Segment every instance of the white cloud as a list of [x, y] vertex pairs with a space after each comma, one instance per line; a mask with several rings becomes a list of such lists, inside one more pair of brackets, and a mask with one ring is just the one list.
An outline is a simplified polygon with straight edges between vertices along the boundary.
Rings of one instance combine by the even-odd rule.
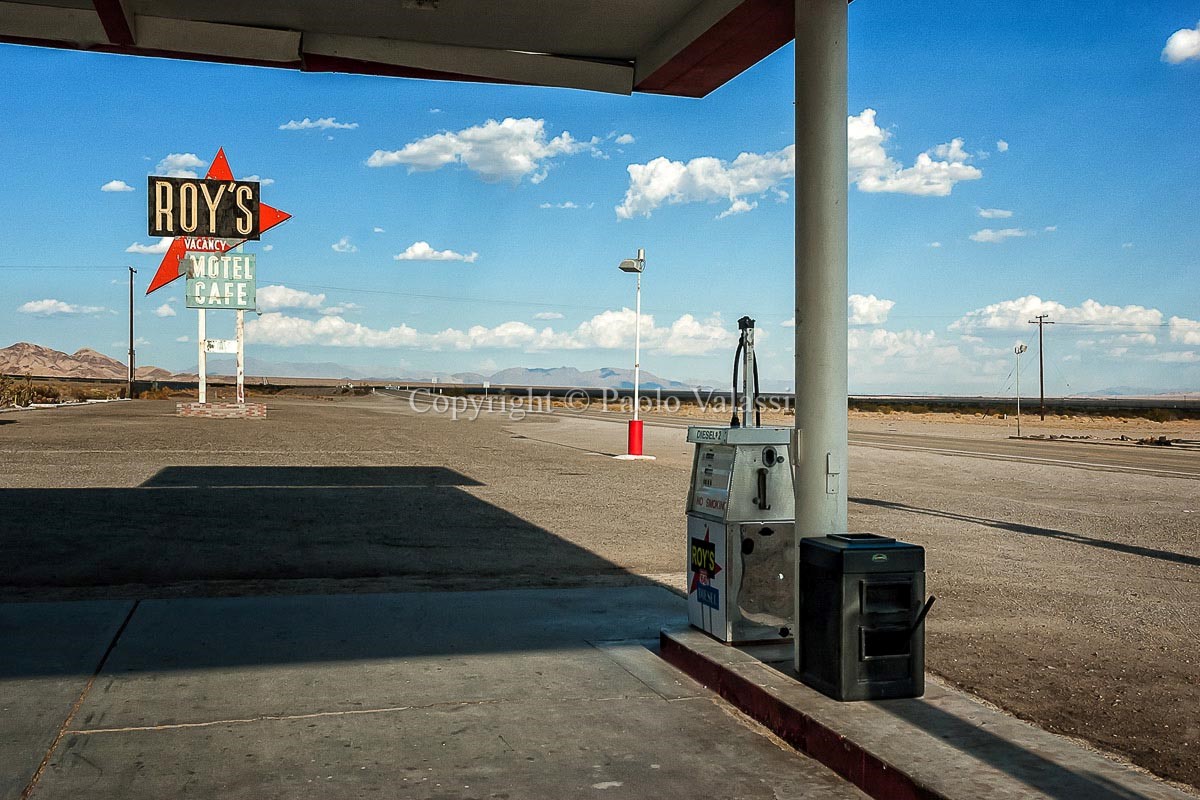
[[848, 347], [850, 351], [869, 351], [874, 355], [884, 359], [896, 357], [912, 357], [920, 355], [938, 340], [934, 331], [925, 332], [910, 329], [898, 331], [894, 331], [878, 328], [871, 330], [851, 330], [848, 334]]
[[265, 252], [269, 252], [273, 250], [275, 246], [271, 244], [267, 244], [262, 246], [262, 250]]
[[134, 188], [122, 180], [114, 179], [102, 185], [99, 189], [103, 192], [131, 192], [135, 191]]
[[[848, 325], [877, 325], [886, 322], [890, 311], [895, 306], [895, 301], [878, 298], [874, 295], [851, 294], [848, 298]], [[783, 328], [795, 328], [795, 321], [794, 317], [780, 323]]]
[[437, 114], [442, 112], [442, 109], [438, 108], [430, 108], [429, 111], [430, 114]]
[[639, 216], [649, 217], [652, 212], [664, 203], [674, 204], [725, 200], [731, 204], [722, 216], [744, 212], [753, 207], [743, 197], [763, 194], [794, 175], [794, 146], [790, 145], [780, 151], [763, 154], [741, 153], [732, 163], [711, 157], [696, 158], [686, 163], [659, 157], [645, 164], [631, 164], [627, 167], [630, 183], [622, 203], [615, 210], [619, 219], [629, 219]]
[[154, 174], [170, 177], [199, 177], [197, 170], [205, 168], [208, 164], [193, 153], [170, 153], [157, 163]]
[[910, 329], [895, 331], [878, 328], [851, 328], [848, 332], [848, 362], [852, 375], [864, 374], [865, 378], [852, 378], [856, 382], [861, 380], [876, 387], [901, 387], [892, 391], [912, 391], [943, 378], [949, 371], [960, 380], [971, 380], [977, 365], [967, 360], [957, 345], [942, 340], [935, 332]]
[[436, 170], [448, 165], [458, 163], [475, 172], [488, 183], [506, 180], [517, 183], [527, 176], [533, 184], [545, 179], [553, 158], [589, 150], [596, 152], [597, 137], [587, 141], [576, 140], [566, 131], [547, 141], [544, 119], [521, 118], [507, 118], [500, 122], [490, 119], [482, 124], [454, 132], [438, 133], [409, 143], [399, 150], [390, 151], [376, 150], [365, 163], [370, 167], [408, 166], [410, 172]]
[[746, 213], [758, 207], [758, 201], [748, 202], [741, 198], [736, 198], [729, 207], [717, 215], [716, 219], [721, 219], [738, 214]]
[[1024, 229], [1014, 228], [1009, 228], [996, 230], [988, 228], [984, 228], [968, 236], [973, 241], [983, 243], [999, 243], [1011, 238], [1019, 238], [1031, 235], [1030, 231]]
[[1163, 322], [1162, 311], [1137, 305], [1116, 306], [1103, 304], [1091, 299], [1086, 300], [1078, 306], [1070, 307], [1054, 301], [1041, 299], [1033, 294], [1016, 299], [1004, 301], [971, 311], [950, 325], [950, 330], [969, 332], [985, 329], [998, 330], [1027, 330], [1029, 320], [1040, 314], [1049, 314], [1051, 321], [1108, 326], [1115, 325], [1136, 327], [1143, 326], [1160, 326]]
[[1173, 64], [1179, 64], [1189, 60], [1200, 60], [1200, 21], [1195, 28], [1186, 28], [1178, 30], [1169, 37], [1161, 55], [1163, 61]]
[[874, 295], [851, 294], [848, 298], [848, 320], [850, 325], [878, 325], [886, 322], [890, 311], [895, 306], [895, 301], [878, 298]]
[[326, 295], [322, 293], [315, 294], [281, 285], [271, 285], [257, 289], [256, 297], [258, 309], [265, 312], [291, 308], [308, 309], [318, 309], [325, 303]]
[[340, 253], [352, 253], [357, 252], [358, 248], [351, 243], [348, 236], [343, 236], [338, 241], [331, 245], [331, 249]]
[[1000, 209], [996, 208], [980, 208], [978, 211], [978, 215], [982, 218], [990, 219], [1003, 218], [1010, 218], [1014, 213], [1010, 210]]
[[892, 134], [876, 125], [876, 110], [867, 108], [860, 115], [848, 117], [848, 139], [850, 179], [860, 191], [871, 193], [881, 192], [928, 196], [948, 196], [957, 182], [980, 179], [983, 175], [979, 169], [966, 163], [973, 156], [964, 150], [962, 139], [956, 138], [920, 154], [913, 166], [905, 168], [887, 154], [883, 146]]
[[175, 339], [176, 342], [185, 343], [191, 341], [187, 335], [182, 335]]
[[941, 248], [943, 244], [939, 241], [933, 241], [935, 242], [930, 242], [928, 246], [932, 248]]
[[158, 317], [163, 318], [173, 317], [177, 316], [176, 310], [169, 301], [156, 308], [153, 313]]
[[[713, 352], [721, 352], [734, 345], [738, 337], [736, 332], [725, 328], [720, 315], [714, 314], [709, 319], [702, 321], [686, 313], [671, 325], [669, 335], [659, 349], [670, 355], [706, 355]], [[758, 335], [759, 342], [766, 338], [766, 331], [760, 331]]]
[[1142, 332], [1144, 333], [1120, 334], [1113, 338], [1112, 341], [1122, 345], [1129, 346], [1143, 345], [1150, 346], [1157, 344], [1157, 338], [1154, 334]]
[[539, 205], [539, 208], [544, 209], [550, 209], [554, 208], [561, 209], [575, 209], [580, 208], [574, 201], [564, 201], [564, 202], [556, 204], [544, 202]]
[[[423, 333], [405, 323], [382, 331], [348, 321], [339, 316], [324, 316], [316, 320], [287, 316], [278, 312], [266, 313], [247, 323], [247, 337], [253, 342], [286, 346], [317, 345], [340, 347], [397, 348], [420, 348], [434, 350], [516, 349], [528, 352], [592, 349], [626, 349], [633, 344], [635, 312], [624, 307], [621, 311], [607, 310], [569, 331], [556, 331], [549, 327], [538, 329], [522, 321], [510, 321], [491, 327], [477, 325], [464, 330], [450, 328], [434, 333]], [[679, 356], [702, 355], [727, 349], [737, 341], [737, 332], [726, 327], [717, 314], [704, 321], [686, 313], [667, 326], [657, 326], [652, 315], [642, 314], [642, 337], [648, 351]]]
[[1144, 357], [1149, 360], [1164, 363], [1178, 363], [1183, 364], [1200, 363], [1200, 354], [1193, 351], [1176, 351], [1153, 354]]
[[1009, 143], [1004, 140], [997, 140], [996, 145], [997, 151], [1002, 153], [1009, 151]]
[[628, 145], [632, 144], [636, 141], [635, 137], [628, 133], [624, 133], [617, 136], [614, 141], [618, 145]]
[[150, 245], [146, 245], [136, 242], [133, 243], [125, 249], [125, 252], [141, 254], [155, 254], [160, 255], [166, 253], [172, 241], [170, 237], [163, 237], [157, 243]]
[[385, 231], [383, 228], [376, 226], [372, 229], [374, 233], [384, 233]]
[[318, 312], [323, 315], [339, 315], [361, 308], [356, 304], [347, 302], [336, 305], [322, 308]]
[[1130, 249], [1134, 247], [1134, 243], [1132, 242], [1125, 242], [1120, 246], [1124, 249]]
[[71, 304], [55, 299], [44, 299], [26, 302], [17, 309], [19, 313], [48, 317], [48, 316], [94, 314], [106, 311], [105, 307], [93, 306], [82, 306]]
[[539, 312], [534, 314], [533, 318], [537, 320], [554, 320], [563, 319], [564, 315], [558, 312], [545, 311], [547, 312]]
[[325, 130], [337, 129], [344, 130], [351, 130], [359, 127], [358, 122], [337, 122], [335, 117], [318, 118], [314, 120], [307, 117], [301, 120], [292, 120], [279, 126], [279, 130], [291, 131], [300, 130], [310, 130], [314, 129]]
[[256, 174], [248, 175], [239, 180], [245, 181], [258, 182], [262, 186], [268, 186], [274, 184], [275, 180], [271, 178], [264, 178]]
[[1180, 317], [1172, 316], [1169, 321], [1169, 333], [1171, 341], [1187, 345], [1200, 345], [1200, 321], [1192, 320]]
[[[748, 211], [757, 206], [745, 198], [772, 192], [782, 203], [789, 195], [778, 185], [795, 176], [794, 145], [766, 154], [742, 153], [731, 163], [712, 157], [695, 158], [686, 163], [659, 157], [644, 164], [632, 164], [627, 167], [630, 180], [624, 199], [616, 208], [617, 218], [647, 217], [663, 204], [728, 201], [730, 205], [718, 218]], [[848, 117], [848, 166], [851, 179], [861, 191], [934, 196], [948, 196], [956, 182], [982, 178], [981, 170], [966, 163], [972, 156], [966, 152], [961, 138], [939, 145], [919, 156], [914, 166], [906, 168], [886, 154], [883, 144], [891, 135], [877, 126], [874, 109], [866, 109], [860, 115]]]
[[424, 241], [416, 241], [403, 252], [394, 256], [394, 260], [401, 261], [459, 261], [467, 263], [474, 263], [478, 257], [478, 252], [472, 252], [465, 255], [449, 249], [437, 251]]

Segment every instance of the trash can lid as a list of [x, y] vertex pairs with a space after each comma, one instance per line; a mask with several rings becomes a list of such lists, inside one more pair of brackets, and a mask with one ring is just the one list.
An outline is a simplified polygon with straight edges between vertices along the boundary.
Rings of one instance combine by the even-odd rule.
[[829, 538], [849, 543], [848, 546], [872, 546], [878, 544], [891, 543], [897, 541], [893, 538], [871, 533], [847, 533], [845, 534], [830, 534]]
[[922, 572], [924, 568], [924, 547], [900, 541], [893, 538], [869, 533], [835, 534], [823, 537], [801, 537], [801, 560], [804, 564], [845, 573], [871, 573]]

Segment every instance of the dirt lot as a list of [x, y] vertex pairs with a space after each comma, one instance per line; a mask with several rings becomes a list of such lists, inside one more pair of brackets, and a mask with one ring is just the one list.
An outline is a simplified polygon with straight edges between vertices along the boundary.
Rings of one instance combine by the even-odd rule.
[[[690, 452], [680, 429], [647, 427], [647, 448], [660, 457], [653, 463], [624, 463], [595, 455], [623, 448], [623, 426], [593, 420], [534, 417], [518, 422], [498, 415], [467, 423], [414, 412], [402, 400], [370, 398], [271, 400], [267, 421], [180, 420], [169, 401], [153, 401], [0, 415], [0, 599], [338, 591], [656, 582], [679, 585], [683, 566], [681, 535]], [[851, 527], [917, 542], [927, 547], [929, 591], [940, 598], [928, 624], [928, 666], [952, 681], [1024, 717], [1120, 753], [1161, 775], [1200, 786], [1200, 506], [1197, 480], [857, 445], [851, 449]], [[997, 423], [897, 415], [856, 415], [851, 429], [978, 437], [1007, 436]], [[1137, 423], [1130, 430], [1197, 439], [1195, 423]], [[1106, 437], [1132, 423], [1092, 428]]]

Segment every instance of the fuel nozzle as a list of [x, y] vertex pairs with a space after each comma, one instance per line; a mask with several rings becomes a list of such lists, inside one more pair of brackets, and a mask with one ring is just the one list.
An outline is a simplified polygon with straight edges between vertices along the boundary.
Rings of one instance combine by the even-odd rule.
[[[740, 335], [735, 354], [733, 372], [731, 428], [752, 425], [756, 427], [760, 424], [758, 402], [758, 377], [756, 360], [754, 354], [754, 334], [755, 320], [745, 315], [737, 321]], [[739, 403], [739, 368], [743, 373], [742, 377], [744, 384]]]

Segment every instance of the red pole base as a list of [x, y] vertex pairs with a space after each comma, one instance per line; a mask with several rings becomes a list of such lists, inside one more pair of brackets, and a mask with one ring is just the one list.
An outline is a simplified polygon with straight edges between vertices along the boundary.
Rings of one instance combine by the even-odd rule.
[[643, 422], [640, 420], [630, 420], [628, 430], [628, 454], [638, 456], [643, 455]]

